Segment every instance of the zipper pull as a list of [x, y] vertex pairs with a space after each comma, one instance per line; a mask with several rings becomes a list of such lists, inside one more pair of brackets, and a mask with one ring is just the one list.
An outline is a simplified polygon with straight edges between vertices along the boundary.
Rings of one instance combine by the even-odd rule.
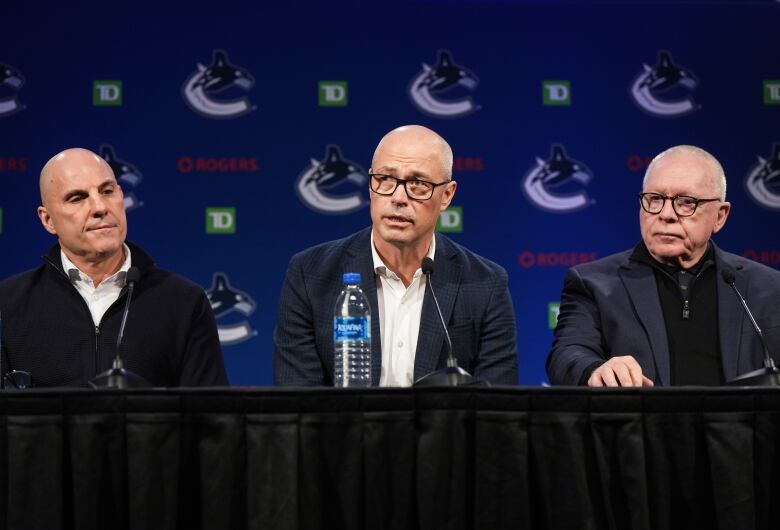
[[683, 300], [682, 319], [686, 320], [690, 319], [690, 304], [688, 299]]

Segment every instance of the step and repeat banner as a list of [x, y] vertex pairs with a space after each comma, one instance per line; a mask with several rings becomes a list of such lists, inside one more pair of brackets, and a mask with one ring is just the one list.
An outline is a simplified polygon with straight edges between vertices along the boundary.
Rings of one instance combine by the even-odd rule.
[[551, 341], [564, 270], [630, 247], [639, 241], [637, 198], [644, 170], [653, 155], [674, 144], [695, 144], [712, 152], [724, 165], [733, 213], [716, 241], [722, 248], [780, 269], [780, 6], [777, 2], [671, 3], [428, 2], [417, 4], [350, 6], [292, 4], [288, 7], [215, 4], [208, 9], [95, 11], [76, 13], [62, 8], [42, 15], [29, 6], [12, 5], [0, 36], [0, 278], [37, 266], [53, 241], [37, 220], [39, 168], [63, 148], [78, 146], [94, 150], [108, 161], [125, 191], [130, 239], [145, 248], [162, 265], [204, 286], [214, 306], [231, 383], [268, 386], [272, 381], [273, 330], [279, 291], [290, 256], [311, 245], [347, 235], [369, 225], [367, 174], [375, 145], [384, 133], [402, 124], [420, 123], [437, 131], [451, 143], [455, 154], [454, 177], [460, 184], [452, 207], [441, 215], [438, 230], [507, 269], [517, 318], [520, 383], [545, 384], [544, 362]]

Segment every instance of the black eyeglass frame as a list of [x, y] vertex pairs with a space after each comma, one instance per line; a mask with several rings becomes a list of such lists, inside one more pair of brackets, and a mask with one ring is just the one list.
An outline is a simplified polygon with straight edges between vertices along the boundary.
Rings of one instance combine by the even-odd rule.
[[[394, 194], [400, 184], [402, 185], [407, 196], [411, 200], [420, 200], [418, 201], [428, 200], [432, 197], [437, 187], [449, 184], [452, 180], [448, 180], [438, 183], [434, 183], [426, 180], [418, 179], [400, 179], [391, 175], [369, 172], [368, 175], [370, 179], [370, 187], [371, 191], [383, 196], [390, 196]], [[408, 192], [407, 183], [419, 183], [431, 186], [429, 195], [424, 198], [414, 197]], [[378, 177], [394, 179], [396, 183], [391, 192], [381, 192], [375, 189], [374, 188], [374, 177]]]
[[[695, 214], [698, 208], [699, 204], [723, 200], [719, 198], [713, 198], [701, 199], [686, 195], [667, 196], [656, 192], [640, 192], [637, 197], [643, 210], [650, 214], [659, 214], [665, 206], [666, 200], [670, 200], [675, 214], [681, 217], [689, 217]], [[680, 198], [692, 199], [694, 205], [692, 213], [680, 213], [677, 209], [676, 200]], [[648, 195], [652, 195], [663, 199], [661, 206], [657, 211], [652, 211], [648, 209], [643, 200], [643, 198]]]

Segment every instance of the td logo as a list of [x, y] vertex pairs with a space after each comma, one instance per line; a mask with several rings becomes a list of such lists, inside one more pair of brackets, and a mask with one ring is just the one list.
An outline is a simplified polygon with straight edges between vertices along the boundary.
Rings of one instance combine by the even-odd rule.
[[548, 325], [549, 329], [555, 329], [557, 325], [558, 318], [560, 310], [560, 302], [548, 302]]
[[95, 80], [93, 83], [92, 97], [94, 106], [121, 106], [123, 102], [122, 89], [122, 80]]
[[542, 87], [543, 105], [548, 106], [571, 106], [571, 92], [570, 81], [564, 80], [555, 81], [555, 80], [542, 81]]
[[318, 85], [319, 106], [347, 106], [348, 102], [347, 93], [347, 81], [320, 81]]
[[461, 206], [450, 206], [447, 210], [440, 212], [436, 228], [437, 231], [447, 233], [459, 233], [463, 232], [463, 214]]
[[236, 231], [236, 211], [234, 207], [211, 207], [206, 209], [206, 234], [234, 234]]
[[763, 99], [765, 105], [780, 105], [780, 80], [763, 80]]

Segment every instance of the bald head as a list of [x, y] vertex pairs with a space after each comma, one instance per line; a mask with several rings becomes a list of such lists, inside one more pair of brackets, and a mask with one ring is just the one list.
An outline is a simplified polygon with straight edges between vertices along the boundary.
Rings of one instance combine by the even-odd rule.
[[650, 176], [659, 166], [678, 159], [691, 157], [700, 160], [705, 163], [709, 170], [707, 173], [712, 186], [711, 191], [715, 196], [725, 202], [727, 185], [725, 174], [722, 166], [714, 156], [704, 149], [690, 145], [677, 145], [667, 149], [656, 156], [649, 165], [645, 173], [643, 181], [643, 188], [644, 190]]
[[438, 166], [442, 169], [442, 180], [450, 180], [452, 177], [453, 155], [451, 147], [442, 137], [432, 130], [420, 125], [405, 125], [392, 130], [382, 138], [376, 148], [372, 162], [372, 167], [376, 170], [376, 163], [377, 156], [383, 149], [392, 148], [399, 145], [410, 146], [421, 152], [427, 153], [429, 157], [435, 158]]
[[41, 202], [45, 206], [56, 186], [55, 185], [60, 178], [85, 171], [97, 171], [108, 176], [114, 177], [112, 170], [104, 159], [91, 151], [83, 148], [69, 148], [53, 156], [43, 167], [40, 174], [39, 183]]

